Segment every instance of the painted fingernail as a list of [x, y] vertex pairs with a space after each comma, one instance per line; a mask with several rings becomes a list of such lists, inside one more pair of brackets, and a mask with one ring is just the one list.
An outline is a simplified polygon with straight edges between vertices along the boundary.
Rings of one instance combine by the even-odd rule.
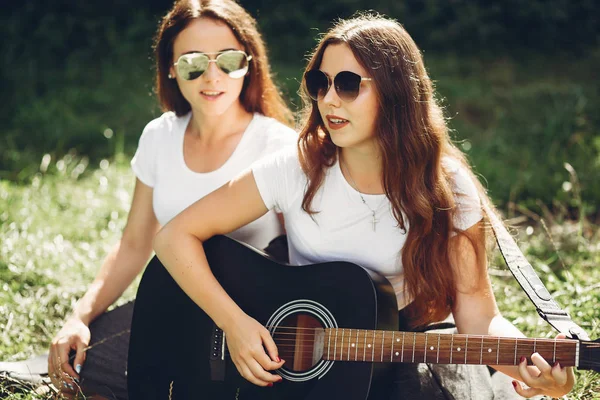
[[276, 357], [276, 362], [280, 363], [279, 362], [281, 361], [279, 357]]
[[268, 385], [268, 387], [272, 387], [273, 385], [273, 384], [271, 381]]
[[78, 363], [75, 367], [75, 371], [79, 374], [81, 371], [82, 366], [79, 364]]
[[72, 390], [74, 390], [74, 386], [71, 384], [67, 384], [68, 388]]
[[73, 379], [78, 385], [80, 383], [79, 379], [75, 377]]
[[68, 388], [68, 384], [65, 382], [62, 383], [62, 384], [64, 388]]
[[526, 357], [522, 356], [520, 359], [520, 363], [524, 363], [522, 362], [526, 361]]
[[516, 381], [515, 382], [513, 379], [512, 384], [515, 390], [517, 389], [517, 385], [518, 385]]
[[558, 367], [560, 369], [561, 368], [559, 362], [555, 362], [553, 366], [554, 367]]

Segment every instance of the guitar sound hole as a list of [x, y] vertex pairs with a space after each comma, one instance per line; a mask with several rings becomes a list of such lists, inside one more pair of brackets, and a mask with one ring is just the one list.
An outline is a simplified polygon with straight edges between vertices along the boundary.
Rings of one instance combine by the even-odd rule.
[[311, 315], [300, 313], [287, 316], [275, 329], [273, 336], [275, 342], [278, 348], [280, 358], [285, 360], [284, 368], [296, 372], [303, 372], [309, 370], [321, 360], [323, 353], [325, 332], [319, 321]]

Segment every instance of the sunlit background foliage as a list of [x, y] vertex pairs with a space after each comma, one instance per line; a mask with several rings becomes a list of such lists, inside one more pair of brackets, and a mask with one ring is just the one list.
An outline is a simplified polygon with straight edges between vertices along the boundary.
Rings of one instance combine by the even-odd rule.
[[[596, 1], [543, 0], [490, 2], [483, 0], [339, 0], [326, 2], [312, 0], [240, 1], [257, 18], [268, 45], [276, 79], [293, 109], [300, 105], [296, 93], [307, 54], [334, 18], [351, 16], [355, 11], [373, 9], [400, 20], [423, 50], [427, 67], [434, 80], [456, 139], [507, 218], [516, 227], [520, 245], [559, 303], [595, 338], [600, 332], [600, 248], [598, 203], [600, 199], [600, 138], [599, 27]], [[170, 1], [149, 0], [72, 2], [35, 0], [16, 2], [0, 8], [0, 84], [2, 95], [0, 145], [0, 360], [20, 360], [43, 351], [78, 297], [84, 292], [111, 245], [117, 240], [125, 223], [134, 177], [127, 165], [145, 123], [160, 114], [153, 92], [152, 38], [160, 16], [170, 7]], [[529, 335], [551, 337], [555, 333], [542, 321], [497, 256], [491, 267], [497, 297], [504, 315]], [[599, 377], [581, 373], [572, 399], [600, 398]], [[16, 394], [0, 383], [0, 398], [37, 398], [32, 394]], [[134, 297], [133, 286], [120, 301]]]

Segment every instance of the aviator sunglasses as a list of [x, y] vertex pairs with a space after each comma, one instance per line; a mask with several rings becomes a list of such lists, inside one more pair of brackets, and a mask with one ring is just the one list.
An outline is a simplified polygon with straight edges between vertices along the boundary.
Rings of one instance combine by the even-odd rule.
[[307, 91], [310, 98], [316, 101], [322, 100], [328, 92], [333, 82], [333, 85], [339, 98], [346, 102], [350, 102], [356, 99], [359, 93], [360, 86], [362, 81], [371, 81], [373, 78], [362, 77], [355, 73], [348, 71], [341, 71], [332, 79], [326, 74], [319, 70], [311, 70], [305, 73], [304, 78]]
[[[185, 80], [194, 80], [203, 74], [208, 68], [210, 63], [213, 62], [225, 73], [231, 78], [238, 79], [246, 75], [249, 66], [249, 62], [253, 57], [240, 50], [227, 50], [222, 52], [210, 53], [202, 53], [198, 52], [181, 55], [174, 65], [178, 75]], [[215, 59], [210, 59], [208, 55], [216, 55]]]

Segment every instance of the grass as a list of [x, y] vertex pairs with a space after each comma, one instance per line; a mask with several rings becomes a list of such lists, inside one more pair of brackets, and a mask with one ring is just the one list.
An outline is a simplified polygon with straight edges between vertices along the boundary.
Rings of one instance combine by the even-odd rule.
[[[117, 156], [113, 163], [103, 159], [98, 165], [90, 165], [85, 157], [70, 154], [59, 160], [43, 159], [33, 179], [28, 184], [0, 181], [0, 359], [7, 361], [21, 360], [45, 351], [53, 335], [61, 326], [63, 319], [94, 277], [102, 259], [119, 236], [124, 224], [130, 202], [134, 179], [124, 156]], [[600, 268], [600, 230], [585, 219], [574, 221], [565, 219], [560, 215], [539, 215], [521, 208], [530, 217], [520, 228], [520, 245], [556, 299], [592, 337], [600, 337]], [[497, 256], [490, 269], [498, 302], [503, 314], [529, 336], [548, 338], [555, 335], [551, 328], [537, 316], [532, 305]], [[579, 372], [577, 384], [569, 399], [600, 399], [600, 377], [587, 372]], [[46, 399], [51, 398], [25, 392], [13, 393], [9, 385], [0, 383], [0, 399]], [[133, 298], [136, 289], [134, 284], [118, 302], [122, 303]]]
[[[86, 158], [69, 155], [55, 162], [44, 160], [41, 167], [46, 173], [37, 173], [29, 185], [20, 185], [4, 181], [0, 182], [0, 330], [0, 358], [4, 361], [20, 360], [45, 351], [53, 335], [60, 328], [64, 317], [83, 293], [93, 278], [104, 256], [120, 235], [131, 200], [133, 178], [122, 157], [118, 157], [115, 165], [106, 160], [90, 167]], [[8, 388], [0, 385], [0, 398], [19, 399], [37, 398], [8, 393]], [[136, 290], [132, 286], [119, 302], [133, 298]]]

